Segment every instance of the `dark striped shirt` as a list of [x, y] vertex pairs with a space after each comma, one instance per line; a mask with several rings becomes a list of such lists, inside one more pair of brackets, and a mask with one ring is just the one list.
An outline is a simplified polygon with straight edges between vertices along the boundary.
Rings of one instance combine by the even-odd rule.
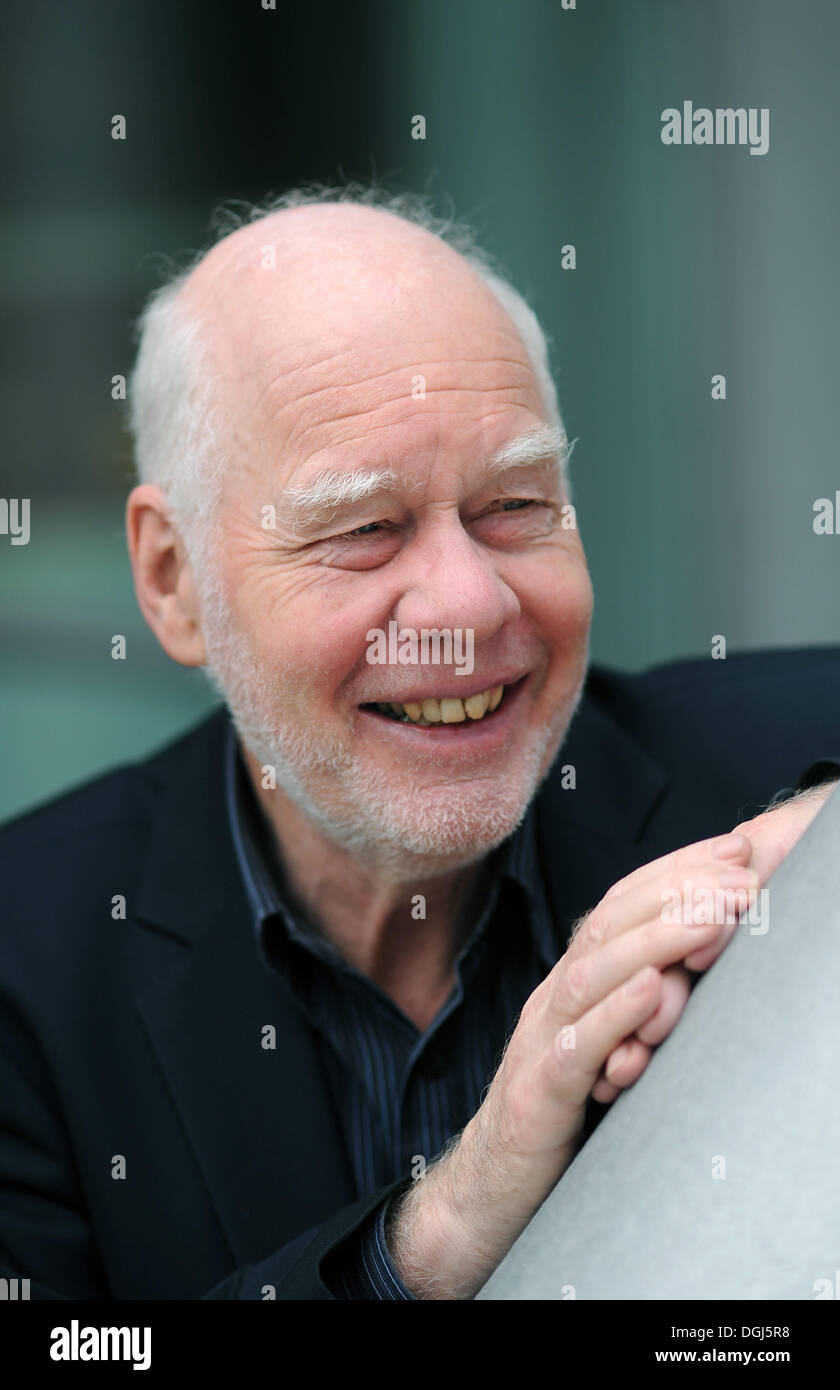
[[[464, 1126], [479, 1107], [525, 1001], [563, 952], [549, 910], [537, 852], [533, 805], [517, 832], [491, 856], [483, 907], [455, 962], [455, 983], [446, 1003], [422, 1032], [376, 984], [353, 967], [327, 939], [307, 921], [286, 886], [268, 825], [260, 810], [231, 726], [227, 758], [227, 803], [233, 837], [263, 960], [282, 980], [316, 1033], [325, 1076], [333, 1094], [359, 1198], [404, 1177], [408, 1185]], [[360, 1229], [341, 1246], [327, 1281], [336, 1297], [358, 1299], [412, 1299], [391, 1262], [384, 1235], [388, 1202], [383, 1202]], [[410, 929], [423, 931], [423, 920], [410, 920]]]

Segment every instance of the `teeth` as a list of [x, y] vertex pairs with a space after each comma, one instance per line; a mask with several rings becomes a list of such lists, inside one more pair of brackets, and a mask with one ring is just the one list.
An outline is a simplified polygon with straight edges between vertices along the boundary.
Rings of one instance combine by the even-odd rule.
[[487, 711], [489, 703], [489, 694], [485, 692], [471, 697], [464, 702], [464, 707], [467, 715], [470, 719], [475, 720], [481, 719]]
[[428, 698], [421, 702], [411, 702], [404, 705], [397, 702], [378, 702], [375, 707], [384, 714], [425, 727], [442, 723], [449, 724], [464, 722], [465, 718], [475, 721], [483, 718], [487, 712], [493, 712], [501, 702], [505, 687], [500, 685], [464, 700], [454, 697]]
[[440, 701], [440, 710], [442, 721], [447, 724], [462, 722], [466, 719], [463, 701], [455, 698], [445, 698]]

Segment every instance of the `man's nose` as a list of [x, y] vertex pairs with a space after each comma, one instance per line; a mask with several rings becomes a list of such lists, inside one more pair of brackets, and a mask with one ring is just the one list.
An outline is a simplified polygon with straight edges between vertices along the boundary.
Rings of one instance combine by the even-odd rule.
[[405, 562], [407, 566], [404, 589], [392, 615], [401, 626], [419, 631], [423, 628], [473, 629], [475, 643], [489, 640], [507, 623], [518, 617], [521, 609], [515, 592], [499, 573], [492, 556], [469, 535], [457, 517], [438, 523], [426, 537], [417, 537]]

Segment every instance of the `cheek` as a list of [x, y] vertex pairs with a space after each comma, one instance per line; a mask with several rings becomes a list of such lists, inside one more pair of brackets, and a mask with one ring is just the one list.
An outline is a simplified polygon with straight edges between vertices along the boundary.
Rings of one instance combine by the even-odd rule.
[[588, 643], [589, 632], [593, 615], [594, 597], [590, 578], [585, 562], [581, 561], [574, 580], [570, 585], [568, 604], [569, 625], [575, 639], [585, 645]]
[[541, 635], [557, 656], [567, 662], [576, 654], [583, 659], [587, 648], [593, 609], [593, 593], [585, 562], [576, 560], [554, 567], [552, 573], [541, 577], [541, 582], [534, 590], [530, 613]]
[[314, 583], [304, 575], [292, 576], [258, 573], [239, 586], [235, 611], [237, 619], [247, 633], [258, 664], [282, 683], [290, 705], [298, 705], [301, 710], [332, 702], [344, 687], [366, 669], [367, 631], [381, 625], [382, 614], [369, 595], [341, 593], [337, 585]]
[[268, 629], [261, 634], [260, 650], [265, 660], [272, 664], [289, 692], [290, 699], [308, 707], [333, 700], [350, 673], [364, 660], [364, 646], [360, 647], [357, 633], [348, 625], [336, 621], [334, 616], [326, 615], [319, 621], [310, 614], [305, 615], [288, 608], [277, 613]]

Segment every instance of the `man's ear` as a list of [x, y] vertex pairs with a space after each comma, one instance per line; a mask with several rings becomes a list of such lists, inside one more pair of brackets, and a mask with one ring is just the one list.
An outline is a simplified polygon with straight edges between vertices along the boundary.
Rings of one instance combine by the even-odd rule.
[[146, 621], [169, 656], [184, 666], [200, 666], [207, 659], [199, 618], [199, 608], [192, 574], [182, 538], [171, 521], [163, 493], [155, 485], [143, 484], [133, 489], [126, 503], [126, 532], [137, 598]]

